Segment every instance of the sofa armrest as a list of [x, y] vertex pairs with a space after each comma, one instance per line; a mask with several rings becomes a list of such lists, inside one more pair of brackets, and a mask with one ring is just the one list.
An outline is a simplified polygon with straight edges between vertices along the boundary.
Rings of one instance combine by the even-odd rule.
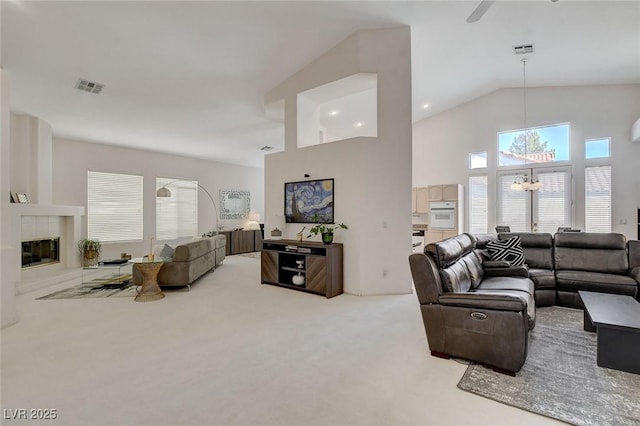
[[527, 308], [525, 300], [513, 295], [498, 294], [472, 293], [448, 293], [444, 294], [439, 297], [439, 303], [444, 306], [457, 306], [478, 309], [485, 309], [507, 311], [516, 311], [514, 312], [526, 311]]
[[629, 240], [627, 244], [628, 244], [629, 268], [633, 270], [640, 267], [640, 240]]
[[485, 269], [490, 268], [507, 268], [511, 266], [510, 262], [506, 260], [499, 260], [495, 261], [487, 260], [482, 263], [482, 264]]
[[529, 268], [525, 265], [517, 265], [519, 266], [497, 267], [485, 267], [484, 270], [485, 276], [495, 277], [500, 276], [522, 277], [529, 278]]
[[640, 287], [640, 266], [639, 266], [631, 269], [629, 274], [638, 284]]

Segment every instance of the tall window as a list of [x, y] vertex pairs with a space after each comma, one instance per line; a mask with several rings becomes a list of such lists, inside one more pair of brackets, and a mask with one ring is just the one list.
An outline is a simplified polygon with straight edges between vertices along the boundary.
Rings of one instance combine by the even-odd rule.
[[87, 180], [87, 190], [88, 194], [87, 213], [88, 238], [100, 240], [102, 242], [143, 240], [143, 202], [142, 198], [143, 176], [88, 171]]
[[603, 166], [594, 166], [585, 168], [585, 231], [590, 232], [611, 232], [611, 165], [605, 165]]
[[[585, 168], [585, 230], [588, 232], [611, 232], [611, 165], [602, 163], [610, 161], [608, 159], [611, 155], [611, 139], [607, 137], [596, 139], [589, 139], [585, 141], [585, 158], [590, 165]], [[595, 159], [604, 159], [592, 161]]]
[[488, 219], [487, 208], [488, 204], [487, 199], [487, 177], [485, 174], [480, 176], [469, 176], [469, 227], [471, 233], [487, 233]]
[[171, 191], [171, 197], [156, 197], [156, 238], [159, 240], [166, 240], [189, 236], [194, 236], [198, 234], [198, 223], [197, 219], [198, 201], [197, 195], [198, 186], [197, 181], [187, 181], [168, 178], [156, 178], [156, 190], [165, 186]]

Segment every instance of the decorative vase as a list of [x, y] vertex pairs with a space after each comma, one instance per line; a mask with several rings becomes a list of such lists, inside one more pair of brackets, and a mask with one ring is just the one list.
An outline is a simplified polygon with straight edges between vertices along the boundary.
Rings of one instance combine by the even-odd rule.
[[99, 257], [97, 251], [95, 250], [85, 250], [83, 254], [83, 266], [94, 266], [98, 264]]
[[326, 233], [322, 233], [322, 240], [324, 244], [332, 244], [333, 238], [333, 233], [332, 233], [324, 232]]
[[292, 279], [292, 283], [295, 285], [303, 285], [305, 281], [305, 277], [300, 273], [297, 274], [299, 275], [293, 275]]

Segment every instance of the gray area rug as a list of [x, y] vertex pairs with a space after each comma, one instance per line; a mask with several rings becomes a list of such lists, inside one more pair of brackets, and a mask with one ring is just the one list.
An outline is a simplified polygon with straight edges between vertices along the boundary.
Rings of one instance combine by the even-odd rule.
[[35, 299], [38, 300], [73, 299], [80, 298], [92, 298], [115, 297], [133, 297], [137, 295], [136, 286], [130, 283], [123, 285], [80, 285], [57, 291], [48, 295]]
[[470, 365], [458, 384], [460, 389], [506, 404], [576, 425], [615, 426], [640, 425], [640, 375], [599, 367], [596, 363], [596, 334], [583, 331], [583, 314], [581, 310], [556, 307], [537, 308], [536, 328], [531, 332], [529, 350], [526, 363], [516, 377], [511, 377], [477, 364]]

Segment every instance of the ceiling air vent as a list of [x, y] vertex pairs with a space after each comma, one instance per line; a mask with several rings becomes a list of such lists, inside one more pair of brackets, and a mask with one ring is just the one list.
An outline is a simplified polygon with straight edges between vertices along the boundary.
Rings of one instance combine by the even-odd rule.
[[513, 53], [516, 54], [522, 54], [533, 53], [534, 51], [534, 45], [532, 44], [522, 44], [524, 45], [513, 46]]
[[104, 85], [99, 83], [93, 82], [85, 79], [79, 78], [75, 86], [76, 89], [96, 94], [100, 93], [104, 87]]

